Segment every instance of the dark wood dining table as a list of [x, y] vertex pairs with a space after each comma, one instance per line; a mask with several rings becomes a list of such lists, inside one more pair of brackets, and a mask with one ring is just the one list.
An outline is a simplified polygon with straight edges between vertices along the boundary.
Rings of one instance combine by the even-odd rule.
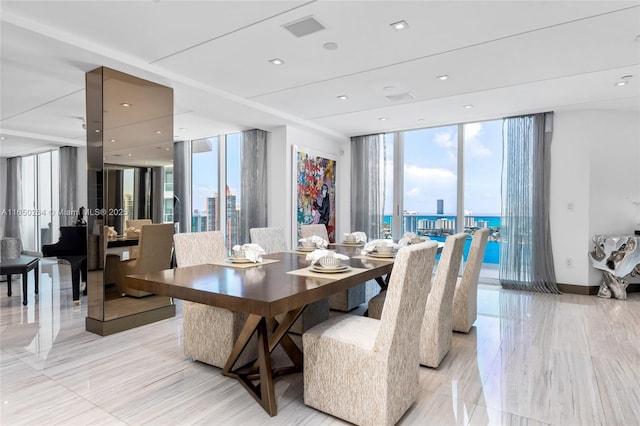
[[[302, 351], [288, 334], [288, 330], [307, 305], [326, 298], [335, 293], [374, 279], [390, 274], [393, 266], [393, 259], [382, 259], [356, 258], [360, 253], [361, 247], [336, 246], [336, 251], [348, 255], [350, 260], [344, 262], [352, 268], [349, 273], [311, 274], [303, 270], [310, 265], [305, 253], [285, 252], [262, 256], [266, 259], [276, 259], [274, 263], [260, 264], [246, 268], [211, 264], [165, 270], [151, 273], [127, 276], [127, 286], [152, 293], [189, 301], [247, 313], [248, 317], [222, 371], [224, 375], [237, 379], [272, 417], [277, 414], [274, 386], [274, 376], [302, 371], [303, 365]], [[235, 366], [237, 360], [252, 336], [257, 331], [258, 359], [249, 365]], [[293, 364], [275, 371], [272, 367], [270, 354], [279, 344]], [[275, 317], [280, 314], [286, 315], [278, 322]]]

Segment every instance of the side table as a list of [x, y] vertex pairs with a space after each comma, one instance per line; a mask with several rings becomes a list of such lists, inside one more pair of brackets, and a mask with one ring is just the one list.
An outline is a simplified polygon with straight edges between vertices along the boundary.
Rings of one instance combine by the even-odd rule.
[[34, 269], [35, 275], [35, 294], [38, 294], [39, 288], [39, 262], [40, 258], [28, 256], [21, 256], [17, 259], [5, 260], [0, 261], [0, 275], [7, 275], [8, 292], [8, 296], [12, 297], [11, 278], [11, 274], [22, 274], [22, 283], [23, 305], [27, 305], [28, 272]]

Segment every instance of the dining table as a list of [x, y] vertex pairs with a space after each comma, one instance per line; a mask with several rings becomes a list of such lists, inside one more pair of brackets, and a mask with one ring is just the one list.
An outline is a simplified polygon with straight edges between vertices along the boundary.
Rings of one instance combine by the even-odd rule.
[[[271, 417], [277, 415], [277, 408], [273, 377], [303, 371], [303, 352], [288, 334], [288, 330], [308, 305], [354, 286], [389, 275], [393, 267], [393, 257], [377, 258], [361, 254], [362, 245], [338, 245], [332, 246], [335, 251], [349, 257], [339, 271], [324, 271], [306, 259], [308, 253], [299, 251], [282, 252], [263, 256], [263, 262], [253, 263], [237, 263], [230, 259], [200, 265], [127, 276], [127, 286], [155, 294], [247, 313], [247, 319], [222, 370], [222, 374], [237, 379]], [[234, 365], [254, 333], [257, 333], [258, 359], [246, 365]], [[292, 364], [277, 369], [273, 368], [271, 354], [278, 345], [284, 350]], [[279, 322], [275, 316], [283, 314]]]

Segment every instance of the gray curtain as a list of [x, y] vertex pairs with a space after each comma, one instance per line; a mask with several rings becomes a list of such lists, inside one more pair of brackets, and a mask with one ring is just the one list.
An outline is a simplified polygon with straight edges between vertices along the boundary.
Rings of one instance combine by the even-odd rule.
[[501, 234], [503, 239], [500, 251], [500, 265], [499, 278], [503, 287], [507, 288], [550, 293], [560, 293], [557, 287], [554, 269], [549, 216], [550, 150], [552, 135], [553, 113], [543, 113], [534, 115], [506, 118], [504, 124], [502, 186], [502, 203]]
[[174, 175], [174, 223], [178, 223], [178, 227], [175, 231], [182, 233], [191, 232], [191, 141], [180, 141], [174, 143], [174, 167], [173, 171]]
[[240, 213], [238, 235], [238, 242], [250, 242], [249, 229], [256, 227], [264, 227], [268, 226], [267, 207], [267, 132], [258, 128], [242, 132], [241, 155], [241, 190]]
[[165, 184], [164, 179], [164, 171], [163, 167], [153, 167], [151, 170], [152, 179], [151, 180], [152, 185], [151, 190], [151, 200], [152, 204], [151, 209], [151, 217], [154, 223], [164, 223], [164, 188]]
[[[22, 180], [21, 157], [7, 158], [6, 181], [6, 209], [10, 211], [22, 209]], [[5, 214], [4, 237], [11, 237], [21, 240], [21, 234], [20, 217], [16, 214]]]
[[384, 141], [382, 135], [366, 135], [366, 136], [351, 137], [351, 231], [364, 231], [369, 239], [382, 238], [381, 229], [384, 207], [384, 160], [385, 156], [384, 149]]
[[[60, 209], [72, 211], [79, 209], [76, 196], [77, 188], [77, 147], [60, 147], [59, 154], [60, 180], [59, 191], [59, 205]], [[77, 218], [75, 215], [60, 215], [60, 226], [71, 226], [76, 224]]]

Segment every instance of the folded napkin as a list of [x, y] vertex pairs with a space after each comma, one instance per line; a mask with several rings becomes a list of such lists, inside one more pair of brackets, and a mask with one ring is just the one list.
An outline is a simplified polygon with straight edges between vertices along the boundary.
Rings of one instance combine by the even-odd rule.
[[306, 255], [306, 260], [311, 262], [312, 265], [319, 261], [322, 258], [326, 256], [331, 256], [343, 260], [349, 260], [348, 256], [324, 249], [318, 249], [311, 252]]
[[248, 243], [246, 244], [233, 246], [233, 251], [235, 252], [238, 250], [243, 250], [245, 254], [245, 257], [254, 263], [258, 263], [262, 262], [262, 255], [266, 253], [263, 248], [261, 248], [258, 244], [252, 243]]
[[351, 236], [356, 239], [354, 240], [357, 242], [361, 242], [366, 243], [367, 239], [366, 233], [357, 231], [358, 232], [346, 233], [345, 234], [344, 233], [345, 239], [350, 236]]
[[362, 255], [365, 255], [374, 251], [375, 251], [376, 247], [380, 245], [384, 245], [393, 247], [394, 248], [398, 248], [398, 244], [393, 243], [392, 240], [384, 239], [376, 239], [366, 243], [361, 252]]
[[128, 237], [138, 237], [139, 239], [140, 233], [140, 229], [137, 229], [133, 227], [130, 227], [125, 230], [125, 235]]
[[302, 238], [298, 240], [300, 243], [307, 242], [313, 242], [318, 249], [323, 249], [328, 247], [329, 243], [329, 242], [318, 236], [314, 235], [306, 238]]
[[403, 247], [409, 245], [412, 239], [417, 237], [416, 233], [410, 232], [406, 232], [400, 239], [398, 242], [398, 247]]

